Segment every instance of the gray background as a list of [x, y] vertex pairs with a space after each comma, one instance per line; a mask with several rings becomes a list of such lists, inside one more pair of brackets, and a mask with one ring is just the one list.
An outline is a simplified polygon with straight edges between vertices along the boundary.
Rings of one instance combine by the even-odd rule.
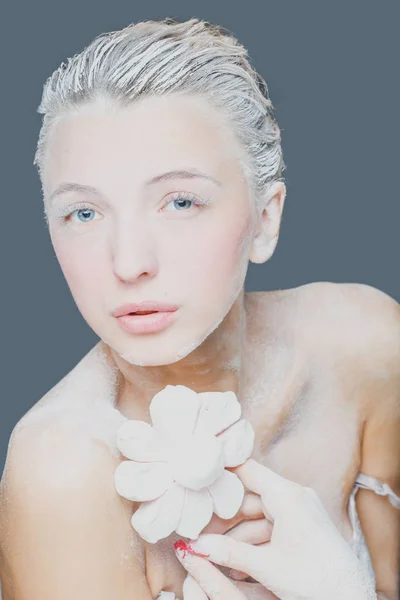
[[0, 456], [2, 472], [11, 430], [24, 413], [52, 387], [99, 341], [80, 315], [58, 265], [42, 215], [42, 202], [39, 178], [32, 164], [41, 118], [36, 112], [45, 80], [60, 63], [81, 50], [99, 33], [122, 28], [132, 22], [169, 16], [184, 19], [196, 16], [222, 25], [231, 30], [248, 49], [254, 66], [266, 78], [282, 132], [288, 192], [279, 243], [273, 258], [264, 265], [250, 265], [246, 282], [247, 290], [265, 290], [298, 286], [311, 281], [361, 282], [375, 286], [400, 301], [398, 176], [399, 170], [399, 1], [251, 1], [241, 2], [202, 0], [132, 2], [89, 0], [10, 2], [1, 8], [1, 61], [2, 253], [2, 400], [0, 404]]

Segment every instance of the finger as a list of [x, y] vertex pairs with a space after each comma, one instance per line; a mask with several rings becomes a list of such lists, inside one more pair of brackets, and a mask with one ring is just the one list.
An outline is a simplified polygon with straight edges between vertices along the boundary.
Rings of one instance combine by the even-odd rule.
[[264, 517], [263, 503], [260, 495], [247, 491], [245, 494], [244, 499], [240, 508], [238, 514], [241, 519], [258, 519]]
[[241, 541], [237, 541], [228, 535], [210, 534], [201, 534], [198, 539], [194, 541], [190, 541], [189, 547], [195, 551], [203, 555], [216, 564], [247, 573], [256, 580], [260, 582], [259, 575], [264, 571], [266, 564], [266, 552], [268, 544], [262, 548]]
[[227, 532], [228, 530], [239, 522], [239, 518], [235, 517], [232, 519], [226, 520], [219, 517], [215, 514], [213, 514], [211, 521], [204, 527], [201, 533], [208, 533], [223, 534]]
[[295, 482], [287, 479], [281, 476], [253, 459], [248, 459], [246, 462], [232, 470], [239, 478], [246, 488], [260, 495], [264, 506], [265, 517], [275, 519], [277, 515], [285, 512], [297, 502], [298, 492], [304, 487]]
[[194, 578], [189, 574], [188, 574], [183, 584], [183, 600], [208, 600], [206, 593], [204, 591]]
[[[246, 598], [233, 582], [232, 582], [222, 573], [207, 559], [190, 554], [180, 549], [176, 549], [176, 554], [180, 562], [205, 593], [209, 600], [246, 600]], [[190, 581], [186, 586], [191, 586]]]
[[229, 536], [238, 541], [245, 542], [249, 544], [260, 544], [264, 542], [270, 541], [274, 525], [271, 522], [264, 518], [264, 519], [255, 520], [243, 522], [224, 535]]
[[259, 519], [264, 518], [263, 504], [259, 495], [252, 492], [246, 492], [241, 506], [237, 514], [231, 519], [223, 519], [214, 514], [210, 522], [202, 531], [202, 533], [211, 533], [222, 534], [227, 532], [237, 525], [237, 524], [246, 519]]
[[[244, 580], [242, 579], [247, 579], [249, 576], [249, 574], [244, 572], [245, 571], [240, 571], [235, 569], [231, 569], [227, 572], [228, 576], [237, 581]], [[258, 548], [261, 548], [270, 542], [266, 542], [258, 545]], [[220, 567], [221, 569], [225, 567]]]

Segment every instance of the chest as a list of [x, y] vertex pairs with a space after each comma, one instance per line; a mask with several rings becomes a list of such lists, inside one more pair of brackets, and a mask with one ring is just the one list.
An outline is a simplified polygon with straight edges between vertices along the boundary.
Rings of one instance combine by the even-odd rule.
[[[252, 457], [284, 477], [315, 489], [338, 528], [344, 532], [348, 531], [347, 499], [358, 470], [362, 424], [353, 393], [347, 386], [338, 369], [311, 361], [300, 351], [282, 352], [275, 346], [274, 351], [269, 353], [258, 350], [248, 356], [248, 365], [238, 395], [242, 405], [242, 417], [249, 420], [255, 432], [255, 442]], [[82, 408], [83, 398], [91, 417], [89, 422], [97, 427], [93, 435], [97, 437], [101, 436], [108, 441], [113, 439], [121, 414], [112, 408], [112, 397], [114, 384], [108, 372], [99, 370], [97, 365], [96, 376], [93, 380], [93, 372], [82, 371], [69, 381], [68, 386], [76, 385], [75, 394], [64, 393], [70, 400], [72, 395]], [[180, 589], [186, 574], [174, 555], [173, 542], [180, 537], [174, 534], [154, 545], [147, 545], [146, 567], [147, 577], [155, 596], [161, 590]], [[78, 393], [87, 374], [88, 380], [84, 398]]]
[[[242, 406], [242, 417], [250, 422], [256, 434], [252, 457], [284, 477], [315, 489], [336, 521], [340, 521], [347, 508], [347, 500], [358, 472], [363, 422], [359, 407], [357, 382], [348, 369], [348, 365], [325, 358], [310, 356], [298, 341], [289, 345], [275, 341], [273, 345], [265, 347], [257, 344], [250, 346], [243, 365], [243, 372], [237, 394]], [[82, 377], [89, 376], [88, 389], [95, 384], [95, 390], [85, 396], [89, 413], [96, 408], [97, 418], [90, 420], [92, 428], [97, 427], [93, 434], [96, 438], [102, 436], [111, 445], [115, 435], [115, 429], [125, 417], [117, 410], [112, 407], [116, 387], [108, 367], [97, 358], [91, 371], [87, 366], [75, 379], [82, 385]]]
[[[315, 489], [334, 523], [345, 538], [350, 539], [352, 532], [348, 512], [348, 498], [359, 467], [359, 451], [362, 429], [356, 403], [347, 397], [344, 388], [336, 376], [324, 377], [319, 380], [307, 377], [294, 377], [295, 369], [286, 372], [282, 371], [282, 381], [270, 387], [262, 377], [258, 382], [254, 378], [251, 386], [242, 390], [242, 416], [250, 421], [255, 432], [255, 443], [252, 457], [284, 477]], [[155, 590], [180, 589], [186, 574], [175, 557], [172, 545], [178, 536], [173, 535], [154, 546], [149, 548], [147, 564], [148, 578]]]
[[360, 466], [360, 452], [363, 424], [363, 420], [357, 400], [357, 386], [355, 381], [336, 365], [308, 357], [297, 350], [291, 354], [278, 352], [259, 363], [253, 359], [251, 368], [241, 390], [242, 416], [251, 422], [255, 433], [255, 442], [252, 457], [284, 477], [315, 489], [334, 520], [339, 526], [347, 509], [347, 501]]

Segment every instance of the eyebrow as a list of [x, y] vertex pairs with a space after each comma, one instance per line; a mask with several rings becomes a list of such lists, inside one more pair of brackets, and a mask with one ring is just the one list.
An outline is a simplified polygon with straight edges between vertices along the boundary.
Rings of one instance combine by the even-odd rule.
[[[208, 180], [221, 187], [222, 183], [210, 175], [203, 173], [196, 169], [190, 169], [188, 170], [174, 170], [162, 173], [151, 178], [144, 183], [144, 186], [147, 186], [168, 180], [177, 179], [192, 179], [196, 178]], [[101, 195], [101, 192], [96, 187], [85, 184], [81, 184], [72, 182], [63, 182], [57, 186], [53, 192], [49, 196], [47, 200], [48, 204], [51, 204], [55, 198], [69, 192], [76, 192], [89, 193], [97, 195]]]

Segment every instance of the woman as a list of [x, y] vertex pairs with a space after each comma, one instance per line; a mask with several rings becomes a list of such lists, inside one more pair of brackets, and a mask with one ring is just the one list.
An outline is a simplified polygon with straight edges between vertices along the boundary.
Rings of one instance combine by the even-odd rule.
[[[55, 252], [78, 309], [101, 341], [20, 420], [11, 436], [1, 491], [1, 573], [4, 600], [86, 598], [151, 599], [168, 592], [182, 598], [182, 586], [191, 567], [178, 560], [173, 546], [179, 536], [174, 535], [151, 546], [133, 532], [129, 519], [139, 505], [117, 496], [112, 475], [122, 458], [115, 446], [115, 430], [128, 418], [149, 422], [149, 402], [165, 385], [186, 385], [197, 392], [234, 390], [256, 434], [252, 458], [286, 480], [315, 491], [330, 518], [329, 526], [337, 530], [365, 569], [374, 569], [378, 598], [395, 598], [398, 591], [399, 512], [395, 506], [400, 493], [398, 428], [400, 419], [399, 374], [400, 307], [391, 297], [366, 285], [315, 283], [288, 290], [244, 293], [244, 282], [249, 260], [255, 263], [267, 262], [276, 248], [286, 192], [279, 130], [265, 83], [248, 63], [246, 50], [227, 31], [194, 18], [181, 24], [170, 20], [142, 22], [96, 38], [84, 51], [59, 68], [46, 83], [39, 111], [44, 117], [36, 155], [43, 191], [45, 215]], [[251, 545], [269, 540], [259, 483], [246, 496], [240, 513], [229, 522], [214, 517], [206, 532], [234, 534], [241, 521], [252, 521], [261, 533], [240, 538]], [[266, 587], [257, 585], [244, 561], [239, 588], [251, 597], [273, 597]], [[154, 316], [123, 316], [141, 310], [159, 312]], [[298, 581], [298, 596], [306, 594]]]

